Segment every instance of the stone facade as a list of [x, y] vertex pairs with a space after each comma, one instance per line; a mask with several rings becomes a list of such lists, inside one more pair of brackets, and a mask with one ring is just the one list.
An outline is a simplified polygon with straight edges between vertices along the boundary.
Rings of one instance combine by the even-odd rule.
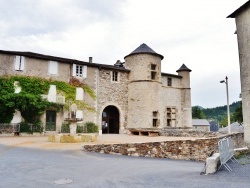
[[[108, 65], [93, 63], [91, 57], [88, 62], [27, 52], [0, 51], [0, 76], [5, 75], [15, 75], [36, 76], [47, 79], [69, 82], [72, 78], [77, 79], [81, 82], [90, 86], [97, 96], [96, 101], [86, 94], [84, 94], [84, 101], [95, 109], [95, 113], [83, 109], [83, 122], [91, 121], [97, 124], [104, 133], [130, 133], [129, 129], [138, 128], [150, 128], [158, 130], [165, 128], [192, 128], [191, 115], [190, 69], [183, 65], [177, 70], [178, 74], [161, 73], [161, 62], [163, 56], [155, 52], [144, 43], [134, 51], [125, 57], [125, 62], [118, 61], [113, 65]], [[68, 111], [56, 113], [56, 128], [53, 132], [60, 132], [61, 125], [68, 116]], [[46, 128], [47, 111], [41, 118]]]
[[230, 15], [228, 17], [232, 18], [236, 18], [235, 19], [237, 30], [238, 49], [239, 53], [240, 72], [241, 84], [242, 108], [243, 112], [244, 129], [245, 137], [245, 142], [249, 144], [250, 144], [250, 91], [250, 73], [249, 75], [250, 69], [250, 52], [249, 54], [250, 48], [250, 15], [250, 1], [247, 1], [247, 2], [235, 11]]

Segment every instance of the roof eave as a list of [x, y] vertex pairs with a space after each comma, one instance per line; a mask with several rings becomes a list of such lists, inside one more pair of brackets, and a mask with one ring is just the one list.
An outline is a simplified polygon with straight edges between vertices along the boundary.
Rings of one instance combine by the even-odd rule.
[[165, 57], [161, 55], [156, 53], [144, 52], [139, 52], [137, 53], [133, 53], [128, 55], [124, 57], [124, 59], [130, 56], [140, 54], [148, 54], [160, 57], [162, 61], [162, 59]]
[[242, 11], [248, 6], [250, 5], [250, 1], [247, 1], [246, 3], [241, 6], [228, 16], [226, 17], [229, 18], [234, 18]]

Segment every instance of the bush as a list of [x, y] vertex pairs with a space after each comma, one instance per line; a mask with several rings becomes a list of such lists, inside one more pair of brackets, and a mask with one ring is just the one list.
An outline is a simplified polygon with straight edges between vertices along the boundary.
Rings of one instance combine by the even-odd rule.
[[84, 131], [84, 127], [82, 126], [77, 125], [76, 132], [77, 133], [83, 133]]
[[23, 133], [21, 132], [25, 133], [32, 134], [31, 128], [31, 124], [25, 122], [21, 122], [20, 125], [20, 132]]
[[61, 126], [61, 133], [70, 133], [70, 123], [68, 122], [63, 122]]
[[36, 122], [33, 124], [25, 122], [21, 122], [20, 125], [20, 130], [21, 134], [23, 131], [23, 133], [34, 134], [32, 133], [37, 132], [42, 133], [43, 129], [43, 127], [42, 122], [38, 121], [39, 122]]
[[31, 128], [32, 128], [32, 133], [36, 132], [41, 133], [42, 133], [44, 128], [42, 123], [43, 122], [39, 121], [35, 123], [34, 123]]
[[87, 122], [83, 125], [86, 126], [87, 130], [87, 133], [95, 133], [99, 131], [97, 130], [99, 130], [97, 125], [95, 123], [91, 122]]

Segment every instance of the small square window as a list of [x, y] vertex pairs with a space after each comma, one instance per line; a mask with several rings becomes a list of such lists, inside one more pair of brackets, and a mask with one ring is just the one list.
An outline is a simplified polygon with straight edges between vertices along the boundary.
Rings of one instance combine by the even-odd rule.
[[156, 65], [155, 64], [151, 64], [151, 70], [156, 70]]
[[158, 112], [157, 111], [153, 111], [153, 117], [157, 118]]

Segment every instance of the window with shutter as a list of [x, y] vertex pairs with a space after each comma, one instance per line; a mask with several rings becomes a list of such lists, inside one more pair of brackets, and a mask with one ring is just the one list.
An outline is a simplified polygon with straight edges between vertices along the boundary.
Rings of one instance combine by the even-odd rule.
[[81, 65], [73, 64], [72, 75], [73, 76], [84, 78], [88, 77], [87, 76], [87, 66]]
[[16, 56], [15, 59], [14, 64], [16, 72], [17, 71], [23, 71], [24, 69], [25, 57], [23, 56]]
[[83, 100], [84, 98], [84, 93], [83, 88], [79, 87], [77, 88], [76, 89], [76, 100]]
[[49, 61], [48, 74], [53, 75], [57, 75], [58, 73], [58, 62], [54, 61]]

